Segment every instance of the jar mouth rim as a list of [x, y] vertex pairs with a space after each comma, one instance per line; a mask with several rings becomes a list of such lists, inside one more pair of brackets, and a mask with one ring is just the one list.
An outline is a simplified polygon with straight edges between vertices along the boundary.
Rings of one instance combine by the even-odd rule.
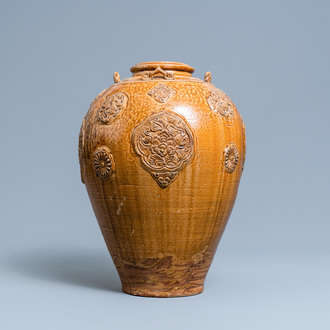
[[178, 62], [164, 61], [152, 61], [148, 62], [143, 62], [139, 63], [132, 67], [131, 66], [130, 72], [135, 73], [142, 71], [156, 70], [159, 66], [162, 70], [177, 71], [181, 71], [185, 72], [192, 73], [194, 72], [194, 68], [193, 68], [187, 64]]

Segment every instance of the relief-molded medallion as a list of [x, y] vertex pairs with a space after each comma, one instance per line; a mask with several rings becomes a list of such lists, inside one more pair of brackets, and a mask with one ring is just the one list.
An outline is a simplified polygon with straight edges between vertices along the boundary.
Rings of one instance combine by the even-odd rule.
[[149, 172], [161, 188], [166, 188], [176, 179], [178, 174], [192, 158], [194, 151], [194, 141], [193, 134], [187, 123], [179, 116], [169, 111], [162, 111], [147, 118], [135, 128], [132, 134], [132, 142], [134, 150], [138, 155], [145, 170]]
[[232, 173], [234, 172], [236, 167], [239, 162], [239, 153], [235, 143], [231, 142], [225, 147], [224, 154], [224, 164], [225, 168], [228, 173]]
[[85, 170], [84, 157], [84, 153], [85, 127], [85, 118], [83, 118], [83, 121], [80, 129], [79, 136], [78, 152], [80, 168], [81, 179], [82, 183], [86, 183], [84, 181]]
[[128, 101], [128, 97], [123, 93], [117, 93], [108, 97], [97, 110], [97, 117], [99, 121], [103, 124], [107, 124], [112, 120], [118, 116], [120, 112], [126, 109]]
[[244, 166], [246, 155], [246, 131], [245, 126], [242, 118], [243, 134], [243, 159], [242, 164], [243, 162], [242, 171], [244, 170]]
[[115, 167], [114, 159], [110, 151], [107, 147], [104, 146], [99, 148], [94, 152], [93, 161], [94, 169], [97, 176], [101, 178], [102, 180], [106, 180], [111, 176], [114, 171]]
[[217, 113], [223, 116], [228, 118], [232, 116], [233, 114], [233, 105], [230, 99], [225, 93], [220, 90], [216, 90], [211, 93], [211, 94], [207, 99], [207, 101], [211, 109], [212, 110]]
[[170, 99], [176, 94], [176, 90], [163, 83], [159, 83], [147, 92], [147, 94], [153, 98], [156, 101], [160, 103], [165, 103]]

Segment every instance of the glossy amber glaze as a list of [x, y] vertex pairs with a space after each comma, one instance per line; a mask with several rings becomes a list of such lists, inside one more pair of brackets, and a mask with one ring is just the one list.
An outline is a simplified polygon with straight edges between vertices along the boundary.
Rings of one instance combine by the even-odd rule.
[[145, 62], [131, 68], [133, 77], [120, 81], [118, 73], [114, 74], [114, 84], [99, 95], [92, 103], [82, 125], [79, 138], [79, 153], [82, 180], [85, 184], [96, 216], [105, 240], [121, 279], [123, 291], [133, 295], [165, 297], [194, 295], [202, 292], [205, 278], [234, 204], [245, 158], [245, 133], [242, 118], [228, 96], [211, 84], [211, 73], [206, 73], [204, 81], [192, 77], [193, 68], [181, 63], [165, 62]]

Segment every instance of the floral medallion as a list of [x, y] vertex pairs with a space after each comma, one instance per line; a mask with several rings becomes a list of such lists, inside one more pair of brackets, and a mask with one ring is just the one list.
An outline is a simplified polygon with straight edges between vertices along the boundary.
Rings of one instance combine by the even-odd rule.
[[99, 108], [97, 112], [97, 116], [99, 121], [103, 124], [107, 124], [112, 120], [117, 117], [120, 112], [126, 109], [128, 101], [128, 97], [123, 93], [118, 93], [108, 97]]
[[132, 143], [135, 151], [138, 155], [144, 168], [151, 174], [161, 188], [166, 188], [175, 180], [178, 174], [191, 159], [194, 152], [194, 142], [193, 135], [187, 124], [182, 118], [173, 113], [166, 111], [162, 111], [147, 118], [139, 125], [134, 130], [132, 136]]
[[82, 183], [84, 183], [84, 167], [85, 169], [84, 160], [84, 146], [85, 128], [85, 118], [84, 118], [80, 129], [79, 136], [78, 154], [79, 158], [80, 167], [81, 179]]
[[246, 132], [245, 125], [243, 121], [243, 120], [242, 118], [243, 128], [243, 165], [242, 170], [243, 172], [246, 155]]
[[176, 178], [178, 174], [178, 172], [151, 172], [152, 177], [153, 177], [161, 188], [165, 188], [169, 186]]
[[147, 92], [147, 94], [153, 98], [155, 100], [160, 103], [165, 103], [176, 94], [176, 90], [170, 87], [165, 84], [161, 83], [158, 84]]
[[235, 144], [233, 143], [229, 143], [226, 147], [224, 151], [224, 166], [228, 173], [233, 173], [239, 161], [239, 153]]
[[114, 160], [112, 155], [110, 151], [107, 147], [102, 147], [97, 149], [94, 153], [94, 160], [93, 162], [95, 171], [97, 176], [104, 180], [107, 180], [112, 174], [114, 170]]
[[223, 116], [228, 118], [232, 116], [233, 114], [233, 105], [231, 101], [227, 95], [223, 92], [220, 90], [215, 90], [207, 99], [207, 101], [211, 109], [212, 110], [217, 113]]

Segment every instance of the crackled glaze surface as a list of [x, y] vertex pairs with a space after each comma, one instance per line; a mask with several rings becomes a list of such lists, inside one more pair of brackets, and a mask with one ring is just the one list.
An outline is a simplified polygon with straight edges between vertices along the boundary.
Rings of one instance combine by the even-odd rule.
[[100, 94], [92, 103], [83, 123], [79, 139], [79, 155], [82, 179], [85, 184], [96, 216], [104, 238], [119, 274], [124, 292], [135, 295], [162, 297], [183, 296], [197, 294], [203, 291], [204, 281], [235, 201], [245, 157], [245, 134], [242, 118], [229, 98], [211, 84], [211, 74], [207, 72], [203, 81], [192, 76], [194, 69], [185, 64], [169, 62], [144, 62], [131, 68], [133, 76], [122, 81], [118, 73], [114, 74], [114, 84]]

